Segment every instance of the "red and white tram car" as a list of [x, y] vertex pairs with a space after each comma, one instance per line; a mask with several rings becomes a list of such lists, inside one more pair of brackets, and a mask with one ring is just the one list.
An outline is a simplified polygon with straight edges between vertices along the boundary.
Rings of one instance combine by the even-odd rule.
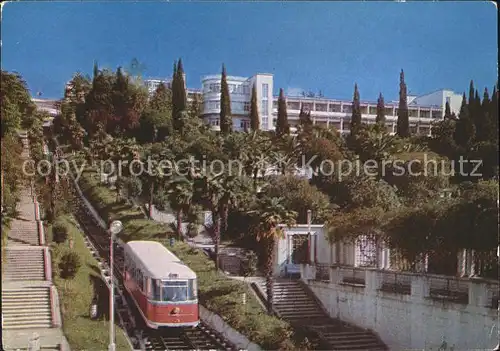
[[197, 278], [195, 273], [172, 253], [160, 243], [152, 241], [131, 241], [124, 245], [124, 285], [134, 300], [146, 323], [150, 328], [173, 327], [196, 327], [199, 323], [197, 289]]

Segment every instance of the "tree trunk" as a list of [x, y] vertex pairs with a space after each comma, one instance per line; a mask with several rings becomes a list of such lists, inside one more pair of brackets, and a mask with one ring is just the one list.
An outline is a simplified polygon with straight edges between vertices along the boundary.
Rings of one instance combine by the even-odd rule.
[[219, 254], [220, 234], [220, 218], [218, 214], [213, 211], [212, 212], [213, 229], [214, 233], [214, 245], [215, 257], [216, 271], [220, 270], [219, 269]]
[[254, 190], [257, 190], [257, 182], [258, 172], [258, 168], [254, 170], [253, 175], [253, 186]]
[[177, 212], [177, 228], [178, 240], [181, 240], [182, 236], [182, 209], [179, 209]]
[[274, 282], [273, 271], [276, 241], [275, 238], [271, 238], [267, 245], [267, 254], [265, 272], [266, 270], [266, 286], [267, 302], [267, 306], [268, 314], [273, 314], [273, 288]]
[[153, 201], [154, 187], [154, 183], [151, 183], [150, 190], [149, 202], [148, 211], [148, 216], [151, 221], [152, 218], [152, 211]]
[[225, 203], [221, 205], [221, 212], [220, 210], [221, 216], [221, 224], [219, 229], [221, 233], [226, 233], [228, 224], [227, 225], [228, 219], [228, 213], [229, 207], [227, 203]]

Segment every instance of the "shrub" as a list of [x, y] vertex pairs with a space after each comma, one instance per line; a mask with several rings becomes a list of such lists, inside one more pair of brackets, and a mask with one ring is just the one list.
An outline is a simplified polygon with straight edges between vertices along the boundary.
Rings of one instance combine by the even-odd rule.
[[67, 251], [69, 252], [64, 253], [61, 258], [58, 266], [61, 278], [69, 280], [73, 279], [76, 275], [81, 265], [80, 258], [77, 253], [72, 251]]
[[66, 224], [61, 222], [57, 222], [52, 226], [53, 241], [57, 243], [63, 243], [67, 240], [68, 234], [68, 229]]

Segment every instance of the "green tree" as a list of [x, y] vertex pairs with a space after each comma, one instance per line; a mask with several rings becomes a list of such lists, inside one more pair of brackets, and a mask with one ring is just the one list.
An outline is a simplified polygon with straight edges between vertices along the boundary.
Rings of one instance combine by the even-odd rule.
[[182, 237], [182, 224], [184, 216], [188, 214], [192, 205], [195, 191], [193, 178], [185, 176], [174, 177], [174, 178], [168, 182], [167, 186], [167, 190], [170, 206], [172, 210], [176, 212], [177, 232], [179, 239]]
[[115, 76], [108, 71], [99, 71], [95, 65], [94, 70], [94, 77], [92, 81], [92, 86], [85, 99], [85, 113], [80, 123], [92, 139], [95, 138], [102, 132], [114, 133], [115, 132], [113, 100], [113, 88]]
[[278, 109], [276, 127], [276, 135], [279, 139], [285, 135], [288, 135], [290, 131], [288, 120], [287, 112], [286, 99], [284, 93], [284, 91], [281, 87], [278, 102]]
[[66, 281], [73, 280], [81, 266], [80, 256], [74, 251], [69, 251], [63, 254], [58, 265], [60, 272], [60, 277]]
[[379, 96], [377, 103], [377, 109], [376, 120], [375, 118], [376, 123], [381, 125], [384, 126], [385, 124], [386, 119], [385, 114], [385, 106], [384, 99], [382, 95], [382, 93], [380, 93]]
[[172, 134], [172, 90], [166, 87], [162, 82], [157, 88], [149, 101], [148, 105], [141, 115], [140, 121], [140, 125], [136, 133], [138, 141], [145, 142], [159, 142], [164, 141], [167, 136]]
[[445, 107], [444, 120], [453, 119], [451, 120], [456, 120], [456, 118], [455, 114], [451, 112], [451, 109], [448, 101], [446, 101]]
[[401, 69], [400, 78], [400, 85], [399, 100], [398, 113], [397, 126], [397, 130], [396, 134], [401, 137], [405, 138], [409, 136], [409, 118], [407, 102], [407, 88], [406, 84], [404, 80], [404, 73]]
[[250, 117], [251, 131], [255, 131], [260, 129], [260, 122], [258, 109], [257, 98], [256, 86], [255, 83], [252, 87], [251, 101], [250, 108]]
[[381, 162], [389, 157], [400, 149], [401, 144], [399, 138], [390, 134], [387, 130], [384, 125], [378, 123], [373, 125], [363, 125], [359, 127], [356, 134], [351, 139], [351, 148], [359, 157], [362, 162], [365, 162], [369, 160], [375, 160], [380, 165]]
[[184, 72], [181, 58], [177, 61], [177, 65], [174, 70], [174, 74], [172, 84], [172, 112], [173, 126], [175, 130], [180, 130], [180, 115], [182, 111], [187, 111], [187, 99], [186, 86], [184, 76]]
[[457, 121], [453, 116], [455, 116], [450, 114], [448, 115], [445, 111], [445, 117], [443, 120], [436, 122], [432, 125], [432, 134], [429, 145], [434, 152], [452, 159], [455, 155], [457, 148], [454, 138], [455, 129]]
[[476, 132], [474, 123], [470, 115], [469, 107], [464, 92], [461, 108], [459, 114], [459, 118], [456, 124], [454, 135], [454, 139], [456, 144], [461, 148], [462, 152], [469, 150], [475, 138], [475, 134]]
[[362, 118], [360, 104], [360, 97], [357, 84], [355, 84], [354, 91], [352, 106], [352, 113], [350, 125], [350, 130], [351, 136], [355, 135], [357, 131], [357, 130], [362, 124]]
[[226, 69], [224, 63], [222, 66], [221, 85], [220, 108], [220, 129], [223, 135], [232, 132], [232, 125], [233, 125], [231, 109], [231, 104], [229, 90], [227, 80]]
[[202, 117], [203, 107], [203, 103], [201, 98], [199, 94], [194, 94], [191, 102], [189, 108], [189, 112], [188, 112], [190, 120], [191, 119], [198, 119]]
[[64, 243], [66, 240], [68, 236], [68, 228], [66, 224], [67, 223], [56, 221], [52, 227], [52, 229], [53, 241], [57, 243]]
[[289, 210], [285, 207], [281, 198], [271, 197], [263, 197], [257, 204], [257, 208], [249, 212], [256, 217], [255, 226], [253, 230], [258, 241], [262, 241], [266, 248], [265, 274], [266, 278], [267, 305], [268, 313], [273, 314], [273, 284], [274, 286], [273, 271], [277, 248], [276, 243], [284, 236], [283, 229], [278, 225], [283, 224], [290, 226], [294, 225], [297, 213]]
[[330, 200], [328, 196], [320, 191], [316, 186], [310, 184], [307, 179], [297, 177], [293, 175], [288, 176], [273, 176], [268, 179], [267, 184], [262, 188], [267, 197], [281, 197], [283, 205], [288, 209], [295, 211], [298, 217], [295, 219], [300, 223], [305, 223], [307, 220], [307, 211], [311, 209], [313, 217], [312, 219], [313, 223], [322, 223], [328, 218], [330, 210]]
[[29, 129], [33, 122], [33, 114], [36, 110], [36, 106], [31, 99], [26, 83], [18, 73], [11, 73], [1, 70], [0, 91], [1, 119], [1, 133], [2, 138], [6, 135], [16, 132], [20, 128]]
[[311, 118], [311, 114], [310, 111], [306, 112], [302, 109], [304, 108], [302, 106], [301, 109], [299, 113], [299, 125], [300, 125], [302, 129], [310, 131], [312, 130], [313, 122]]

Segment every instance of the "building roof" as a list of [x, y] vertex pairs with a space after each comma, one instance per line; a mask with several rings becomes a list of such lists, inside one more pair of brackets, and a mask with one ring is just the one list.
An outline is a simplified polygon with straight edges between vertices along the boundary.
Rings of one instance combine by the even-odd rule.
[[125, 250], [136, 257], [136, 260], [140, 262], [145, 273], [154, 279], [170, 279], [169, 274], [177, 274], [179, 279], [195, 279], [197, 274], [187, 266], [178, 258], [160, 243], [153, 241], [130, 241], [125, 245]]

